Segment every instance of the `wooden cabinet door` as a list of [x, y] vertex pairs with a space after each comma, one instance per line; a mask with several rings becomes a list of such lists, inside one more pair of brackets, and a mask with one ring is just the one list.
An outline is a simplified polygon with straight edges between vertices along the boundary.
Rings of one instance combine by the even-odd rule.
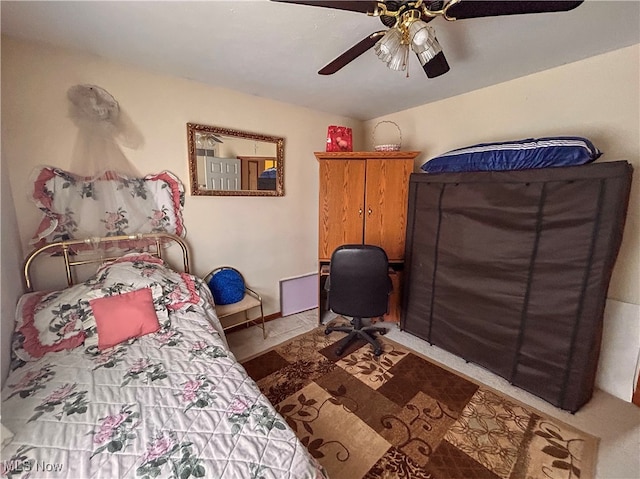
[[364, 243], [381, 246], [386, 252], [390, 261], [401, 261], [404, 255], [409, 177], [413, 170], [413, 160], [383, 159], [368, 159], [366, 170], [365, 217]]
[[365, 175], [365, 160], [325, 160], [319, 162], [320, 179], [319, 184], [320, 191], [319, 200], [319, 260], [329, 260], [333, 251], [342, 244], [359, 244], [363, 242], [364, 195]]

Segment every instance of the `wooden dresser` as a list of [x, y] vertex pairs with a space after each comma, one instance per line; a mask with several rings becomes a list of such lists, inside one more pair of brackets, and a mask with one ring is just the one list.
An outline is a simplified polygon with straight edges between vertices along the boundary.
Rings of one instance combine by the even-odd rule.
[[400, 304], [405, 242], [409, 178], [414, 169], [414, 159], [421, 153], [416, 151], [396, 151], [392, 152], [316, 152], [315, 155], [319, 162], [319, 245], [318, 253], [320, 281], [319, 301], [320, 309], [319, 320], [321, 324], [323, 315], [326, 310], [326, 297], [324, 285], [330, 270], [331, 253], [341, 244], [370, 244], [380, 246], [386, 251], [390, 264], [390, 274], [394, 287], [385, 321], [400, 321]]

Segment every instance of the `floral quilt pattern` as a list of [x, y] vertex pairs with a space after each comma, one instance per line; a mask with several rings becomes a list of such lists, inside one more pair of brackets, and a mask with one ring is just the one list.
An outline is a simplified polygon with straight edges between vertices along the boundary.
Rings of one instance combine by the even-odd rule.
[[199, 302], [190, 302], [170, 312], [171, 327], [93, 355], [81, 346], [68, 351], [52, 352], [37, 360], [27, 362], [10, 373], [2, 392], [2, 421], [15, 435], [12, 442], [2, 450], [2, 477], [29, 478], [201, 478], [326, 479], [325, 472], [311, 456], [228, 349], [208, 291], [203, 282], [196, 282]]

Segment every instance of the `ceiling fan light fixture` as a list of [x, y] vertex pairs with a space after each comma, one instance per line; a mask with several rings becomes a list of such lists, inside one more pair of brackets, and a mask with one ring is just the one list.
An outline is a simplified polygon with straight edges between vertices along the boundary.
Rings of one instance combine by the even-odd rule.
[[387, 31], [379, 41], [375, 44], [374, 48], [377, 55], [383, 62], [388, 63], [400, 48], [402, 41], [402, 34], [398, 29], [392, 28]]
[[417, 55], [420, 61], [421, 65], [424, 65], [435, 57], [435, 56], [443, 50], [436, 38], [434, 29], [422, 21], [414, 21], [409, 28], [409, 33], [411, 40], [411, 48]]
[[417, 47], [423, 45], [427, 44], [435, 37], [435, 33], [432, 27], [425, 22], [420, 20], [416, 20], [409, 25], [409, 36], [411, 39], [411, 43]]
[[409, 47], [405, 44], [401, 44], [400, 46], [391, 58], [387, 63], [387, 66], [391, 69], [397, 71], [405, 71], [408, 57]]
[[416, 54], [420, 62], [420, 64], [424, 66], [427, 63], [432, 60], [442, 51], [440, 47], [436, 49], [429, 49]]

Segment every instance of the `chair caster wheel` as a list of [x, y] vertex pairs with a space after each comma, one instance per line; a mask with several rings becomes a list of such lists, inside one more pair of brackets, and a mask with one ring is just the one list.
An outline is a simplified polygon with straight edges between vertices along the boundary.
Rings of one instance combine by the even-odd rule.
[[376, 356], [380, 356], [382, 354], [383, 350], [381, 348], [378, 348], [374, 349], [374, 355]]
[[389, 330], [386, 329], [378, 331], [378, 334], [382, 335], [386, 335], [388, 331]]
[[324, 333], [325, 335], [329, 335], [332, 331], [328, 329], [325, 329]]

